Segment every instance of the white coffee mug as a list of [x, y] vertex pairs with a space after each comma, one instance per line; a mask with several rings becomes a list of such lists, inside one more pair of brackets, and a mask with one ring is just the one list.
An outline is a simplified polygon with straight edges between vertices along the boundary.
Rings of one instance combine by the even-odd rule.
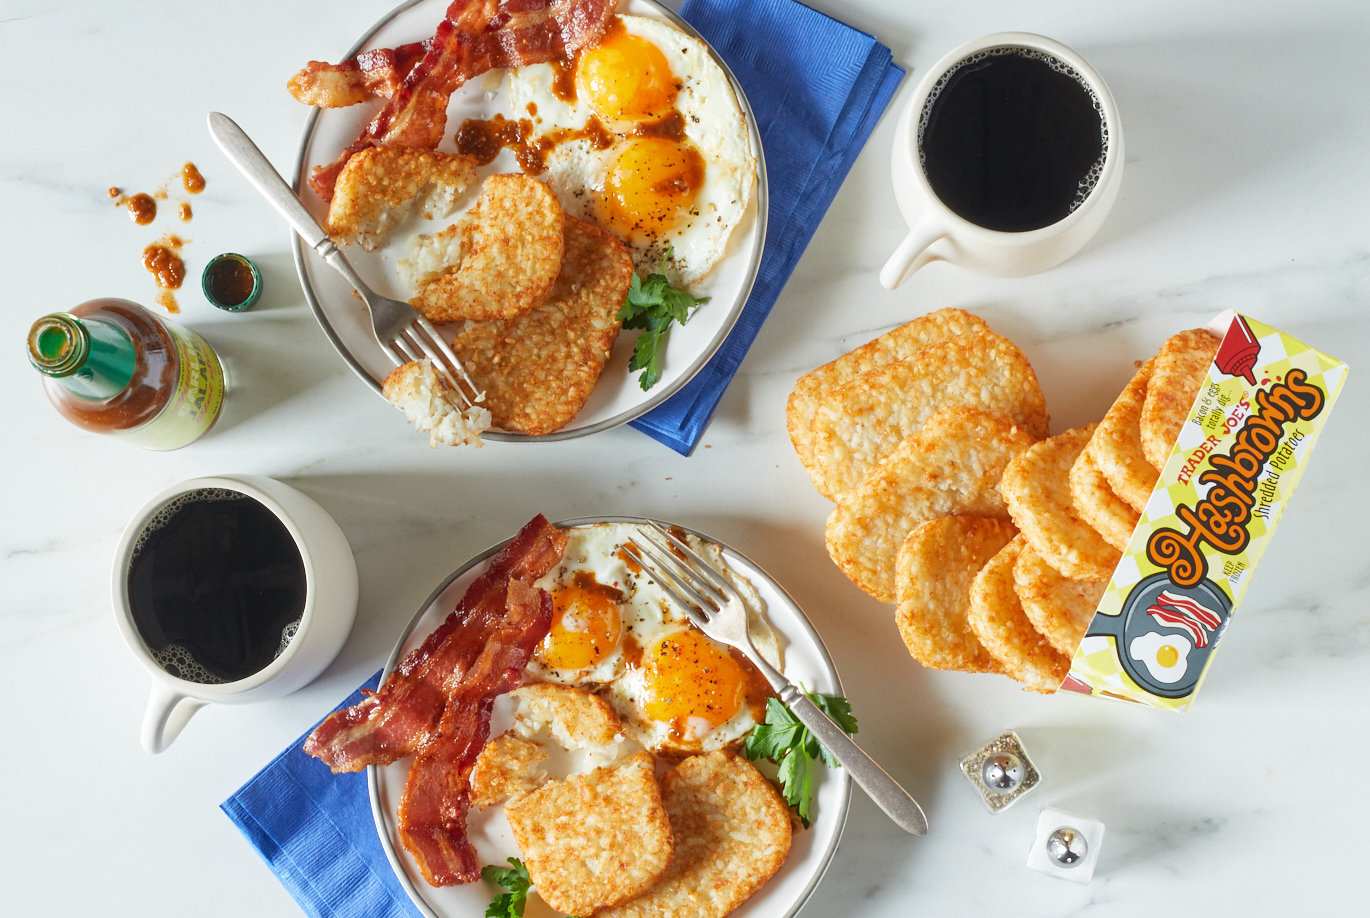
[[[152, 754], [163, 752], [180, 733], [191, 716], [206, 703], [245, 703], [283, 696], [304, 686], [321, 673], [341, 649], [354, 623], [358, 594], [356, 561], [343, 532], [325, 510], [305, 494], [275, 479], [250, 474], [198, 478], [180, 482], [149, 500], [127, 525], [114, 557], [112, 591], [117, 623], [130, 650], [152, 676], [152, 688], [141, 729], [142, 746]], [[129, 575], [136, 545], [158, 513], [183, 496], [206, 489], [221, 489], [247, 495], [269, 510], [285, 527], [298, 550], [304, 573], [304, 605], [293, 635], [271, 662], [245, 677], [233, 681], [213, 683], [188, 680], [170, 672], [159, 662], [139, 631], [130, 600]]]
[[[1039, 272], [1059, 264], [1078, 252], [1097, 231], [1115, 201], [1123, 171], [1123, 134], [1119, 114], [1111, 93], [1095, 69], [1077, 53], [1053, 40], [1032, 33], [1007, 32], [988, 35], [950, 51], [927, 71], [902, 113], [896, 131], [892, 165], [894, 193], [902, 214], [911, 229], [880, 272], [881, 284], [892, 290], [911, 274], [932, 261], [943, 260], [988, 275], [1010, 277]], [[930, 96], [944, 75], [971, 56], [996, 48], [1024, 48], [1048, 54], [1071, 68], [1096, 99], [1107, 135], [1102, 167], [1092, 190], [1070, 213], [1045, 227], [1019, 232], [997, 231], [973, 223], [951, 210], [935, 193], [923, 168], [918, 129]]]

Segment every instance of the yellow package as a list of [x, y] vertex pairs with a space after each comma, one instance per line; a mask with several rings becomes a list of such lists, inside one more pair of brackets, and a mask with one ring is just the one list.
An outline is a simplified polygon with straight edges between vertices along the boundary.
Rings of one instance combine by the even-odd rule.
[[1080, 645], [1061, 689], [1185, 711], [1193, 702], [1222, 636], [1308, 460], [1311, 451], [1345, 379], [1346, 365], [1252, 318], [1229, 312], [1215, 320], [1214, 329], [1226, 330], [1204, 383]]

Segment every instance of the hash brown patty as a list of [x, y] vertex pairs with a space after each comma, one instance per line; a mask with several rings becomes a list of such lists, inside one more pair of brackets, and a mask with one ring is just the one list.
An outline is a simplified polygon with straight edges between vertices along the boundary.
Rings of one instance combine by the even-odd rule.
[[571, 217], [565, 221], [565, 250], [559, 275], [545, 304], [513, 318], [464, 323], [457, 327], [452, 344], [455, 352], [486, 398], [482, 404], [490, 410], [495, 428], [537, 436], [552, 433], [568, 424], [586, 402], [607, 364], [622, 323], [617, 317], [631, 283], [634, 265], [626, 247], [610, 233]]
[[788, 855], [793, 833], [789, 808], [769, 781], [749, 762], [723, 750], [687, 758], [666, 774], [663, 780], [663, 799], [674, 837], [674, 858], [660, 881], [644, 895], [596, 914], [596, 918], [670, 918], [687, 914], [693, 918], [721, 918], [743, 903], [775, 874]]
[[504, 810], [537, 893], [553, 908], [565, 915], [587, 915], [635, 897], [653, 886], [672, 862], [673, 836], [650, 754], [642, 752], [617, 765], [608, 766], [561, 781], [550, 781], [535, 791], [508, 803]]

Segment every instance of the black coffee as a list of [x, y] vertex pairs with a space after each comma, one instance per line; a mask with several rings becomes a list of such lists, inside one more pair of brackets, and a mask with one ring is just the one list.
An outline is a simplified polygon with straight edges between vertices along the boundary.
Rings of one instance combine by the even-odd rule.
[[1046, 227], [1064, 218], [1083, 202], [1098, 181], [1108, 141], [1108, 129], [1095, 96], [1071, 67], [1043, 52], [1024, 48], [997, 48], [983, 51], [959, 63], [937, 83], [924, 106], [918, 130], [921, 163], [932, 189], [948, 208], [970, 222], [995, 231], [1020, 232]]
[[227, 489], [202, 489], [179, 498], [158, 513], [135, 546], [128, 573], [128, 593], [134, 620], [143, 640], [165, 671], [179, 678], [201, 683], [235, 682], [263, 669], [283, 650], [295, 633], [306, 602], [306, 575], [300, 551], [286, 526], [266, 507], [252, 497]]

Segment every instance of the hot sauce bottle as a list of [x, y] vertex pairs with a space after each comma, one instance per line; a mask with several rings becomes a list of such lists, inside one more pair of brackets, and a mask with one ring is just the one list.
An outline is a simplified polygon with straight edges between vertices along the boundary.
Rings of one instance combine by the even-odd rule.
[[207, 433], [221, 414], [225, 391], [224, 369], [217, 355], [202, 337], [157, 316], [135, 302], [119, 299], [98, 299], [82, 303], [69, 312], [46, 315], [34, 322], [28, 337], [28, 359], [42, 374], [47, 397], [66, 419], [88, 431], [113, 435], [149, 449], [172, 450], [188, 445]]

